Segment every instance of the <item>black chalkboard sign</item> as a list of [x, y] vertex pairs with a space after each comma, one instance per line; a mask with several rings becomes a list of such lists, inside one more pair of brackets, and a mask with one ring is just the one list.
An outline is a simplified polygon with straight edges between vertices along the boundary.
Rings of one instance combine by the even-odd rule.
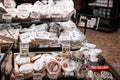
[[89, 28], [97, 30], [99, 26], [99, 21], [100, 19], [101, 18], [90, 15], [80, 15], [80, 17], [79, 21], [78, 26], [82, 27]]

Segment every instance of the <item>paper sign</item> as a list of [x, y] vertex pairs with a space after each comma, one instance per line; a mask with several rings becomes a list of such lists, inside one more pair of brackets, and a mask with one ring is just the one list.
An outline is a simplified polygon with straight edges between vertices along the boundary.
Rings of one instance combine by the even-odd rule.
[[57, 79], [59, 75], [60, 74], [48, 74], [48, 77], [51, 79]]
[[29, 43], [20, 43], [20, 55], [23, 56], [28, 56], [29, 50]]
[[12, 18], [10, 14], [2, 14], [2, 21], [5, 22], [12, 22]]
[[43, 73], [34, 73], [33, 78], [33, 80], [42, 80], [42, 78], [46, 75]]
[[70, 52], [70, 41], [62, 41], [62, 53], [69, 54]]
[[15, 79], [16, 80], [24, 80], [24, 75], [22, 74], [20, 74], [16, 76]]
[[40, 18], [31, 18], [31, 22], [40, 22]]

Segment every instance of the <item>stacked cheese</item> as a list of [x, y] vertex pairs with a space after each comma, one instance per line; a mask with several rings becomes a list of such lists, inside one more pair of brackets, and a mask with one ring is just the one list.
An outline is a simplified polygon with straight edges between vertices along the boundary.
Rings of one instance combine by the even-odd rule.
[[[7, 29], [1, 29], [0, 32], [0, 43], [13, 43], [18, 40], [19, 33], [19, 29], [9, 28]], [[2, 25], [1, 26], [2, 28]]]

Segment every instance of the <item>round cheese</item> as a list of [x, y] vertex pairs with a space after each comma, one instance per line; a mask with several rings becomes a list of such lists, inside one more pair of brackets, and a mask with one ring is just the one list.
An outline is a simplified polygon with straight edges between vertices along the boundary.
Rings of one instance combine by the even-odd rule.
[[33, 72], [33, 65], [31, 64], [23, 64], [25, 65], [21, 65], [19, 69], [20, 73], [24, 74], [28, 74], [32, 72]]
[[30, 63], [30, 57], [22, 57], [19, 55], [17, 55], [15, 59], [15, 61], [18, 65], [27, 64], [25, 63]]

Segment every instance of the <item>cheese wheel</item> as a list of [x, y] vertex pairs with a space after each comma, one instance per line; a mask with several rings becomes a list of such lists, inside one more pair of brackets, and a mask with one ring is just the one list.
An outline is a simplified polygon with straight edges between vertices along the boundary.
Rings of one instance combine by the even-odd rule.
[[50, 61], [46, 64], [47, 70], [49, 73], [50, 74], [58, 74], [59, 73], [61, 69], [61, 65], [56, 61]]
[[62, 69], [65, 71], [70, 72], [74, 70], [75, 70], [76, 66], [76, 64], [73, 60], [65, 59], [64, 59], [62, 63]]
[[27, 64], [25, 63], [30, 63], [30, 57], [20, 57], [20, 55], [17, 55], [15, 59], [15, 61], [18, 65]]
[[25, 65], [21, 65], [19, 69], [20, 73], [24, 74], [28, 74], [32, 72], [33, 72], [33, 64], [23, 64]]
[[41, 55], [40, 53], [39, 55], [37, 55], [31, 58], [31, 61], [34, 61], [42, 56]]
[[36, 60], [34, 64], [34, 70], [36, 71], [40, 71], [45, 67], [45, 63], [43, 58], [39, 58], [41, 59]]

